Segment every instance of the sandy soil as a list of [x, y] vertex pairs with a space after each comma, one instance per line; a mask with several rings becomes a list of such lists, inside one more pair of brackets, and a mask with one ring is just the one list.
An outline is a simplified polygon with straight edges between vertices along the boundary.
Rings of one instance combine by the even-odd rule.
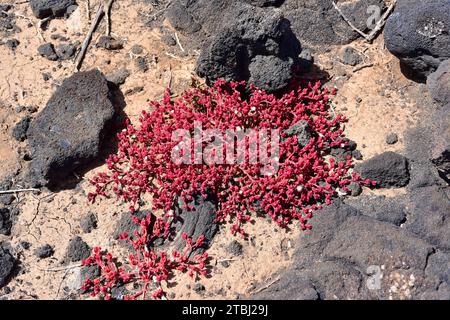
[[[21, 210], [10, 237], [0, 236], [0, 241], [8, 240], [19, 254], [21, 264], [19, 273], [7, 286], [13, 291], [7, 295], [7, 299], [59, 299], [80, 297], [75, 293], [80, 284], [79, 268], [60, 269], [69, 239], [78, 234], [91, 246], [102, 246], [114, 252], [121, 252], [121, 246], [110, 236], [121, 214], [127, 211], [127, 206], [108, 199], [103, 199], [94, 204], [87, 203], [86, 195], [91, 189], [87, 179], [105, 168], [99, 167], [87, 173], [77, 188], [56, 193], [45, 191], [38, 195], [29, 193], [17, 195], [14, 205]], [[315, 57], [316, 63], [332, 76], [331, 84], [340, 89], [334, 100], [336, 111], [345, 114], [349, 120], [346, 126], [348, 136], [357, 142], [365, 159], [387, 150], [402, 152], [404, 147], [402, 135], [416, 120], [414, 97], [418, 85], [406, 79], [401, 73], [396, 59], [383, 48], [383, 42], [381, 37], [371, 45], [358, 41], [351, 44], [366, 55], [366, 63], [372, 65], [357, 72], [340, 62], [340, 47], [333, 48], [327, 53]], [[17, 106], [34, 106], [41, 111], [57, 85], [74, 71], [74, 61], [52, 62], [37, 55], [37, 47], [56, 33], [69, 38], [71, 42], [82, 41], [88, 26], [85, 9], [83, 5], [67, 20], [51, 20], [45, 30], [37, 32], [37, 22], [27, 4], [19, 4], [12, 10], [24, 17], [17, 17], [17, 25], [22, 31], [10, 36], [19, 40], [21, 45], [14, 51], [0, 44], [0, 180], [26, 165], [19, 155], [26, 142], [20, 144], [11, 137], [11, 129], [25, 113], [16, 113]], [[139, 93], [125, 94], [125, 112], [134, 122], [149, 100], [159, 99], [171, 79], [173, 91], [178, 93], [188, 87], [194, 74], [196, 52], [183, 52], [180, 46], [168, 46], [162, 42], [160, 30], [147, 27], [138, 12], [151, 14], [151, 7], [139, 1], [123, 0], [114, 4], [112, 18], [112, 33], [126, 43], [122, 50], [112, 51], [91, 47], [83, 64], [83, 70], [98, 68], [106, 74], [125, 66], [132, 73], [121, 88], [122, 93], [141, 85], [144, 89]], [[243, 245], [243, 256], [232, 257], [225, 248], [233, 239], [226, 225], [222, 226], [209, 251], [213, 264], [212, 277], [199, 281], [207, 288], [201, 295], [193, 290], [194, 282], [184, 276], [177, 276], [168, 290], [170, 298], [243, 298], [259, 289], [257, 284], [272, 283], [271, 274], [289, 264], [298, 231], [294, 225], [291, 231], [281, 230], [266, 220], [258, 220], [246, 230], [252, 235], [248, 241], [237, 238]], [[142, 45], [151, 69], [144, 73], [136, 67], [136, 55], [131, 54], [131, 47], [136, 44]], [[98, 216], [98, 228], [89, 234], [83, 234], [80, 228], [80, 219], [91, 211]], [[40, 261], [33, 253], [34, 249], [47, 243], [55, 247], [55, 256]], [[385, 143], [386, 135], [392, 132], [398, 133], [399, 143], [390, 146]], [[25, 240], [33, 246], [27, 251], [19, 245]], [[93, 44], [105, 28], [103, 24], [94, 36]], [[50, 81], [43, 81], [43, 72], [51, 74]], [[402, 190], [383, 191], [387, 195], [402, 192]], [[377, 191], [363, 190], [364, 192], [381, 193]], [[0, 0], [4, 4], [10, 1]]]

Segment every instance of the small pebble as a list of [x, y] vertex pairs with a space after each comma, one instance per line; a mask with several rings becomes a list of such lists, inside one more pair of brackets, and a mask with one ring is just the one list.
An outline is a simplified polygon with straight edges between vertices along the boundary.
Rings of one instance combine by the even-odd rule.
[[352, 150], [352, 155], [354, 159], [358, 160], [362, 160], [363, 158], [363, 157], [360, 151], [358, 150], [354, 150], [353, 152]]
[[392, 145], [398, 142], [398, 135], [394, 133], [391, 133], [386, 136], [386, 143], [390, 145]]
[[48, 244], [45, 245], [40, 247], [35, 250], [34, 253], [38, 258], [42, 259], [50, 257], [54, 254], [54, 250], [53, 247]]

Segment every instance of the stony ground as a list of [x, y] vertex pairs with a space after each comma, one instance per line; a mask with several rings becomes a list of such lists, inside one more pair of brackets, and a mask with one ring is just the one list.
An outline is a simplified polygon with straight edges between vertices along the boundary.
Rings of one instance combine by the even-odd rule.
[[[62, 1], [64, 8], [55, 11], [26, 3], [0, 0], [0, 191], [33, 187], [40, 191], [0, 194], [0, 298], [5, 299], [84, 299], [79, 290], [86, 270], [78, 265], [94, 245], [104, 247], [124, 256], [127, 249], [116, 240], [118, 227], [129, 224], [128, 206], [109, 198], [89, 204], [86, 196], [93, 188], [87, 180], [103, 169], [106, 156], [115, 150], [114, 136], [125, 116], [135, 122], [150, 100], [160, 99], [166, 87], [170, 86], [175, 95], [190, 87], [193, 78], [208, 82], [220, 77], [249, 80], [275, 90], [285, 85], [292, 66], [299, 63], [305, 68], [304, 78], [319, 79], [339, 90], [333, 101], [334, 111], [348, 116], [347, 135], [357, 145], [351, 150], [336, 150], [354, 157], [359, 173], [382, 182], [381, 188], [356, 190], [353, 195], [345, 195], [313, 217], [314, 230], [302, 233], [295, 226], [284, 231], [263, 218], [248, 227], [249, 239], [231, 236], [228, 225], [220, 225], [208, 251], [212, 259], [211, 277], [196, 282], [185, 276], [176, 276], [167, 290], [171, 299], [271, 298], [276, 299], [450, 299], [450, 190], [448, 186], [448, 151], [445, 147], [449, 140], [448, 75], [448, 47], [448, 25], [441, 24], [437, 14], [425, 28], [408, 23], [434, 41], [413, 38], [410, 42], [430, 47], [432, 58], [421, 56], [414, 60], [404, 50], [418, 51], [405, 45], [401, 49], [393, 46], [402, 28], [389, 21], [383, 33], [370, 44], [357, 35], [339, 15], [328, 1], [237, 1], [229, 6], [220, 1], [193, 1], [190, 6], [181, 1], [124, 0], [114, 2], [111, 12], [111, 35], [107, 38], [104, 18], [96, 31], [79, 73], [75, 72], [75, 61], [100, 1]], [[366, 21], [365, 8], [369, 5], [389, 6], [391, 1], [339, 1], [345, 13], [357, 21]], [[250, 54], [244, 58], [230, 57], [229, 52], [244, 47]], [[393, 15], [414, 19], [399, 2]], [[266, 5], [273, 3], [281, 6], [276, 9]], [[283, 16], [291, 21], [289, 26], [284, 23]], [[249, 68], [242, 72], [240, 63]], [[112, 129], [104, 133], [105, 124]], [[55, 13], [57, 18], [45, 19]]]

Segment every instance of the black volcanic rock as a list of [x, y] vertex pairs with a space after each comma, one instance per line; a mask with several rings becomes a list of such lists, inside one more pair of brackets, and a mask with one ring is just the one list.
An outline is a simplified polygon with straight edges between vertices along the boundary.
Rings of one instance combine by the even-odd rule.
[[12, 275], [17, 261], [7, 249], [1, 244], [0, 245], [0, 288], [1, 288], [6, 285], [7, 281], [8, 282]]
[[54, 16], [59, 17], [64, 16], [67, 11], [69, 7], [75, 4], [75, 0], [29, 0], [29, 4], [31, 8], [33, 13], [37, 18], [42, 19], [50, 16]]
[[360, 173], [363, 179], [370, 179], [377, 182], [377, 186], [389, 188], [392, 187], [403, 187], [407, 185], [410, 178], [408, 164], [408, 160], [402, 155], [392, 152], [385, 152], [363, 162], [355, 167], [355, 170]]
[[384, 33], [384, 38], [387, 49], [393, 54], [399, 58], [402, 65], [411, 75], [419, 80], [423, 80], [431, 73], [437, 69], [442, 61], [448, 59], [450, 56], [449, 46], [450, 42], [450, 26], [449, 22], [450, 0], [399, 0], [394, 11], [387, 20]]
[[28, 132], [29, 145], [32, 151], [32, 161], [29, 174], [33, 185], [44, 185], [56, 183], [60, 179], [72, 174], [73, 170], [82, 165], [89, 163], [98, 156], [100, 147], [108, 121], [114, 117], [115, 110], [110, 100], [110, 93], [107, 81], [101, 72], [97, 70], [77, 73], [64, 80], [62, 84], [51, 97], [46, 106], [31, 123]]
[[432, 97], [435, 100], [443, 105], [450, 104], [450, 58], [441, 63], [437, 70], [433, 73], [428, 76], [427, 80], [427, 84]]

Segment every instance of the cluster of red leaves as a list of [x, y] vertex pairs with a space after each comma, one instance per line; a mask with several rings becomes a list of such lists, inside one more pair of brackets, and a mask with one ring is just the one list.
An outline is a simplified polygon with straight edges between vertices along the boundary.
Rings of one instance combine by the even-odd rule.
[[93, 249], [93, 254], [81, 263], [85, 266], [94, 266], [99, 268], [100, 276], [94, 279], [86, 279], [81, 289], [85, 292], [89, 292], [92, 297], [100, 296], [108, 300], [112, 298], [111, 293], [112, 289], [132, 283], [137, 283], [140, 289], [130, 295], [126, 295], [121, 299], [128, 300], [133, 300], [139, 297], [145, 298], [160, 299], [165, 297], [165, 293], [161, 287], [161, 283], [169, 280], [174, 271], [188, 273], [190, 277], [207, 275], [206, 263], [208, 258], [207, 253], [193, 255], [194, 250], [203, 245], [204, 237], [200, 236], [195, 242], [184, 233], [183, 238], [187, 243], [182, 253], [174, 250], [171, 255], [164, 251], [159, 251], [149, 246], [156, 238], [164, 236], [166, 223], [158, 218], [151, 229], [152, 218], [149, 214], [146, 219], [140, 220], [133, 216], [133, 221], [139, 225], [140, 231], [135, 231], [133, 237], [125, 233], [120, 236], [120, 240], [126, 240], [133, 246], [135, 253], [130, 253], [125, 267], [114, 258], [112, 254], [97, 247]]
[[[211, 87], [195, 87], [173, 102], [167, 90], [162, 102], [151, 102], [151, 110], [142, 112], [139, 128], [129, 123], [119, 135], [119, 150], [107, 160], [107, 171], [96, 175], [92, 181], [97, 190], [89, 195], [91, 202], [99, 195], [105, 196], [110, 192], [116, 194], [119, 199], [130, 202], [132, 212], [143, 194], [152, 194], [154, 210], [162, 210], [164, 215], [171, 215], [174, 203], [180, 196], [188, 204], [195, 194], [212, 192], [218, 199], [217, 221], [232, 221], [232, 232], [245, 234], [241, 225], [250, 220], [253, 212], [261, 210], [268, 215], [279, 225], [284, 227], [294, 220], [298, 220], [302, 229], [312, 228], [308, 223], [313, 211], [330, 202], [338, 191], [346, 192], [349, 182], [361, 180], [357, 175], [349, 171], [353, 164], [350, 156], [343, 162], [337, 161], [329, 155], [331, 147], [345, 147], [342, 123], [346, 118], [331, 111], [329, 95], [335, 93], [321, 88], [319, 83], [293, 91], [278, 97], [252, 86], [246, 92], [244, 83], [228, 83], [219, 80]], [[172, 133], [179, 128], [194, 133], [194, 121], [202, 122], [203, 129], [233, 130], [237, 128], [248, 129], [278, 129], [281, 134], [278, 172], [273, 175], [261, 175], [261, 164], [176, 164], [171, 159], [171, 152], [180, 141], [172, 141]], [[284, 131], [301, 120], [307, 120], [313, 137], [305, 147], [299, 146], [296, 136], [287, 136]], [[206, 146], [209, 141], [202, 141]]]

